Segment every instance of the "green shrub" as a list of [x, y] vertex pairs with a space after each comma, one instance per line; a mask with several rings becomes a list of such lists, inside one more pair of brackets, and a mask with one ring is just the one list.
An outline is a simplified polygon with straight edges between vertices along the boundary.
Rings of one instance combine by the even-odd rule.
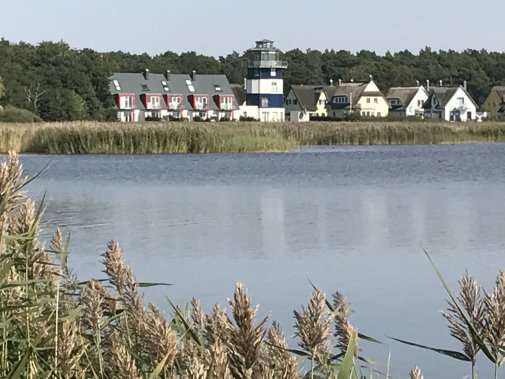
[[41, 118], [36, 114], [25, 109], [22, 109], [11, 106], [7, 106], [2, 111], [0, 108], [0, 122], [17, 123], [27, 123], [40, 122]]

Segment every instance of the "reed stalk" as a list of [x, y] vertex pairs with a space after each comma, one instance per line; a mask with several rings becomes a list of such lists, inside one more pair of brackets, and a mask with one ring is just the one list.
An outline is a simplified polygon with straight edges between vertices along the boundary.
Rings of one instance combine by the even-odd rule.
[[70, 154], [105, 153], [116, 154], [202, 153], [217, 152], [255, 152], [286, 151], [303, 145], [365, 145], [388, 144], [421, 144], [499, 142], [505, 142], [505, 123], [497, 122], [471, 123], [454, 123], [430, 121], [413, 121], [409, 122], [391, 121], [359, 122], [262, 123], [258, 122], [226, 122], [212, 123], [152, 122], [135, 124], [95, 122], [42, 123], [32, 124], [0, 124], [0, 153], [5, 153], [12, 149], [25, 153]]

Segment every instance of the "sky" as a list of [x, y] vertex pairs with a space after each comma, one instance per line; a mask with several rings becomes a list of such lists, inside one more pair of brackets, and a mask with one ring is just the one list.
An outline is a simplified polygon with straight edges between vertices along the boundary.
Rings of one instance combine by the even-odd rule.
[[297, 48], [304, 51], [310, 49], [323, 51], [327, 49], [357, 51], [370, 50], [382, 55], [387, 51], [394, 52], [408, 50], [415, 53], [427, 46], [435, 50], [485, 49], [489, 51], [505, 51], [505, 43], [503, 37], [504, 28], [505, 0], [440, 0], [436, 1], [390, 0], [311, 0], [253, 0], [195, 0], [191, 1], [159, 0], [142, 1], [124, 0], [20, 0], [12, 1], [4, 0], [0, 13], [0, 37], [16, 43], [22, 41], [34, 44], [44, 41], [64, 41], [75, 49], [88, 48], [101, 52], [118, 51], [155, 55], [170, 51], [178, 53], [190, 51], [217, 57], [226, 55], [236, 51], [240, 53], [254, 46], [254, 41], [266, 38], [275, 41], [275, 46], [284, 51]]

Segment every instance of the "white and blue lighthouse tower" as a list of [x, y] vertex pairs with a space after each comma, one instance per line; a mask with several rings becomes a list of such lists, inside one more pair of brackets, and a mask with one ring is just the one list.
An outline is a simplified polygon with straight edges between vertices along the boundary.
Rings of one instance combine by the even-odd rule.
[[284, 121], [284, 115], [283, 70], [287, 68], [287, 62], [279, 61], [280, 51], [273, 46], [273, 41], [266, 40], [256, 41], [256, 47], [251, 49], [252, 59], [247, 62], [246, 91], [246, 105], [249, 107], [258, 107], [258, 119], [263, 122], [271, 122]]

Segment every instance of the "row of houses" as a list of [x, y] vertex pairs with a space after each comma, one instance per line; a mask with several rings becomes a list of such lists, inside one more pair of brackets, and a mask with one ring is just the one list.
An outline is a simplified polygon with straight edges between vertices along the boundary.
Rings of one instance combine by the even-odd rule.
[[460, 86], [443, 86], [441, 82], [435, 87], [430, 87], [428, 81], [426, 87], [419, 85], [408, 87], [393, 87], [384, 95], [377, 86], [371, 78], [369, 82], [342, 82], [341, 80], [335, 85], [331, 82], [329, 86], [318, 86], [292, 85], [285, 99], [286, 119], [293, 121], [306, 121], [313, 117], [325, 117], [341, 119], [352, 112], [365, 117], [408, 117], [413, 116], [439, 119], [449, 121], [457, 121], [478, 120], [485, 114], [477, 112], [478, 106], [466, 89], [466, 83]]
[[271, 40], [259, 40], [251, 50], [252, 58], [247, 63], [247, 70], [244, 86], [230, 83], [225, 75], [198, 74], [195, 70], [190, 74], [152, 73], [147, 69], [140, 73], [114, 73], [110, 79], [110, 91], [113, 97], [118, 120], [126, 122], [134, 122], [152, 119], [209, 120], [237, 120], [243, 117], [265, 121], [308, 121], [312, 118], [323, 118], [342, 119], [352, 113], [365, 117], [418, 117], [454, 121], [480, 120], [487, 115], [492, 118], [505, 118], [505, 87], [494, 87], [483, 105], [481, 114], [477, 112], [478, 106], [467, 90], [466, 81], [460, 86], [444, 86], [442, 80], [433, 87], [428, 80], [425, 87], [418, 83], [411, 87], [392, 87], [383, 95], [371, 76], [368, 82], [356, 82], [330, 81], [329, 85], [292, 85], [284, 97], [283, 73], [288, 63], [280, 60], [280, 53]]
[[[491, 118], [505, 118], [505, 87], [494, 87], [482, 107], [483, 112], [479, 113], [477, 104], [466, 89], [466, 83], [459, 86], [442, 86], [419, 85], [408, 87], [392, 87], [384, 95], [371, 78], [370, 82], [332, 82], [328, 85], [292, 85], [284, 100], [285, 121], [308, 121], [312, 118], [323, 117], [342, 119], [352, 112], [365, 117], [415, 117], [432, 118], [449, 121], [479, 120], [485, 115]], [[242, 116], [247, 116], [246, 92], [243, 86], [229, 83], [225, 75], [200, 75], [194, 71], [190, 74], [174, 74], [166, 70], [165, 74], [152, 74], [147, 69], [141, 73], [116, 73], [111, 77], [110, 90], [113, 96], [118, 120], [128, 122], [137, 122], [151, 119], [220, 120], [237, 120]]]
[[236, 97], [225, 75], [198, 75], [195, 70], [190, 74], [174, 74], [167, 70], [164, 74], [153, 74], [147, 69], [141, 73], [114, 73], [110, 79], [110, 91], [114, 98], [114, 102], [118, 120], [126, 122], [135, 122], [153, 119], [164, 119], [168, 118], [194, 120], [198, 119], [207, 120], [236, 119], [239, 108]]

